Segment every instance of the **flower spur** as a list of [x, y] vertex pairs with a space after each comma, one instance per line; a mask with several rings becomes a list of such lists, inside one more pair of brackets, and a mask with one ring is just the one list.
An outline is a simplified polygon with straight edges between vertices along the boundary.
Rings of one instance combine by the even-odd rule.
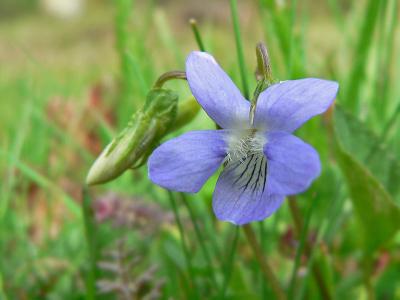
[[306, 190], [320, 173], [320, 163], [318, 154], [313, 147], [291, 134], [311, 117], [325, 112], [335, 99], [338, 89], [336, 82], [313, 78], [286, 81], [272, 85], [260, 94], [254, 111], [250, 112], [250, 102], [245, 99], [230, 78], [221, 68], [210, 54], [203, 52], [192, 52], [188, 57], [186, 63], [187, 80], [192, 93], [205, 111], [222, 129], [218, 130], [205, 130], [188, 132], [161, 145], [153, 152], [148, 161], [149, 177], [154, 183], [171, 190], [192, 193], [198, 192], [212, 174], [216, 172], [222, 163], [224, 167], [217, 182], [213, 196], [213, 210], [218, 219], [228, 221], [238, 225], [265, 219], [278, 209], [287, 195], [297, 194]]

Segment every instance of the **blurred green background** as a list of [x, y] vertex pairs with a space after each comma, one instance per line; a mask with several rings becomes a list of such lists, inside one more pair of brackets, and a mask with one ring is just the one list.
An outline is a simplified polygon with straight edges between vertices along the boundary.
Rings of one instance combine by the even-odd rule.
[[[93, 188], [83, 197], [84, 180], [89, 168], [102, 149], [127, 123], [130, 117], [144, 102], [146, 94], [160, 74], [170, 70], [183, 69], [187, 53], [198, 48], [189, 23], [190, 18], [196, 18], [206, 48], [240, 87], [240, 78], [229, 1], [195, 0], [132, 1], [128, 0], [1, 0], [0, 5], [0, 186], [0, 299], [275, 299], [270, 286], [263, 278], [246, 239], [236, 226], [216, 220], [211, 210], [211, 197], [217, 176], [212, 178], [199, 194], [171, 200], [166, 192], [152, 184], [147, 178], [146, 167], [125, 174], [109, 184]], [[271, 217], [253, 225], [266, 256], [291, 299], [356, 299], [400, 299], [400, 165], [399, 161], [400, 141], [398, 115], [400, 111], [400, 62], [398, 55], [400, 49], [399, 0], [322, 1], [282, 0], [238, 1], [239, 16], [247, 76], [252, 92], [257, 84], [254, 78], [256, 42], [263, 41], [268, 45], [274, 77], [279, 80], [307, 77], [319, 77], [338, 81], [340, 85], [336, 112], [330, 111], [310, 122], [297, 133], [320, 152], [324, 172], [307, 192], [296, 198], [304, 222], [298, 236], [288, 204]], [[215, 128], [212, 122], [202, 111], [191, 124], [180, 130]], [[191, 94], [185, 82], [166, 83], [184, 99]], [[183, 231], [176, 225], [175, 203]], [[319, 266], [319, 275], [315, 277], [314, 266]], [[306, 243], [312, 251], [303, 251]]]

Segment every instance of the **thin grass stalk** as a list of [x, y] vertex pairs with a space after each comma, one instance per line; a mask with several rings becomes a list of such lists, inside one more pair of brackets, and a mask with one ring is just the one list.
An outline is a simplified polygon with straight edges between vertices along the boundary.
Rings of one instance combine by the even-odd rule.
[[4, 288], [3, 277], [4, 277], [1, 271], [0, 273], [0, 299], [8, 300], [8, 298], [5, 292]]
[[133, 0], [117, 0], [116, 3], [115, 30], [116, 34], [116, 46], [119, 57], [120, 63], [120, 77], [122, 89], [120, 99], [122, 103], [118, 106], [122, 107], [126, 107], [129, 100], [133, 92], [133, 84], [134, 80], [133, 76], [133, 72], [131, 72], [131, 62], [128, 55], [129, 47], [129, 29], [128, 31], [129, 21], [133, 5]]
[[[294, 299], [296, 288], [296, 279], [298, 271], [300, 264], [301, 257], [305, 248], [306, 241], [309, 224], [314, 206], [315, 205], [311, 205], [307, 212], [305, 220], [304, 225], [301, 225], [301, 221], [298, 214], [292, 214], [297, 228], [301, 227], [301, 231], [299, 237], [299, 244], [296, 250], [295, 261], [292, 272], [289, 286], [288, 299], [290, 300]], [[289, 200], [289, 206], [293, 205], [291, 203], [294, 199]], [[294, 208], [290, 208], [292, 209], [297, 210]]]
[[197, 44], [200, 50], [204, 52], [205, 50], [206, 52], [205, 48], [201, 35], [198, 29], [196, 20], [195, 19], [191, 19], [190, 22], [191, 27]]
[[249, 100], [249, 91], [248, 82], [246, 74], [245, 60], [244, 55], [241, 36], [238, 12], [237, 4], [237, 0], [230, 0], [231, 13], [233, 24], [233, 28], [235, 36], [235, 40], [237, 53], [237, 57], [239, 64], [241, 78], [244, 97]]
[[[295, 224], [296, 236], [301, 239], [303, 228], [303, 226], [305, 231], [309, 224], [304, 224], [304, 222], [297, 204], [297, 200], [295, 196], [291, 196], [289, 199], [289, 206], [291, 214]], [[316, 282], [319, 288], [322, 298], [328, 300], [332, 299], [330, 291], [325, 281], [321, 271], [318, 265], [313, 265], [311, 269]], [[306, 235], [305, 237], [304, 244], [304, 248], [306, 256], [310, 258], [312, 251], [312, 247], [308, 241]], [[309, 223], [309, 217], [307, 221]]]
[[204, 238], [199, 227], [198, 223], [196, 219], [197, 219], [193, 210], [189, 203], [189, 202], [184, 193], [179, 193], [180, 196], [185, 206], [189, 213], [189, 215], [195, 231], [196, 237], [200, 245], [201, 250], [205, 260], [207, 264], [207, 268], [211, 276], [211, 280], [214, 287], [218, 292], [220, 290], [216, 277], [215, 270], [214, 270], [210, 254], [204, 242]]
[[[36, 120], [41, 126], [45, 126], [47, 130], [48, 130], [63, 143], [74, 149], [70, 149], [75, 152], [80, 154], [86, 161], [91, 161], [95, 158], [93, 154], [81, 143], [77, 141], [76, 137], [73, 137], [72, 134], [65, 130], [65, 128], [62, 128], [54, 122], [52, 122], [45, 116], [44, 112], [37, 107], [34, 107], [32, 114], [32, 119]], [[90, 112], [92, 113], [102, 128], [106, 123], [104, 117], [99, 114], [100, 113]], [[109, 138], [112, 138], [115, 134], [110, 132]]]
[[143, 74], [142, 70], [139, 68], [139, 64], [135, 57], [127, 51], [125, 55], [130, 67], [130, 73], [131, 73], [136, 76], [135, 77], [135, 82], [137, 82], [138, 88], [141, 98], [145, 98], [149, 89], [149, 86], [144, 77]]
[[[136, 35], [134, 37], [133, 45], [135, 53], [135, 57], [147, 57], [149, 54], [149, 50], [146, 42], [149, 36], [151, 36], [153, 28], [153, 16], [155, 12], [156, 2], [158, 0], [148, 0], [147, 3], [144, 15], [144, 19], [142, 29], [142, 31], [135, 31]], [[150, 87], [151, 83], [156, 76], [156, 68], [152, 59], [147, 59], [145, 60], [140, 60], [140, 64], [137, 68], [142, 71], [141, 74], [145, 82], [147, 87]]]
[[279, 45], [279, 51], [282, 63], [286, 69], [285, 71], [287, 76], [287, 61], [290, 53], [289, 48], [290, 48], [289, 41], [289, 31], [290, 29], [286, 21], [285, 11], [277, 8], [277, 6], [274, 0], [259, 0], [260, 5], [261, 9], [259, 10], [265, 14], [264, 18], [267, 19], [266, 16], [270, 18], [272, 22], [270, 22], [269, 27], [265, 23], [264, 26], [266, 36], [269, 29], [274, 35], [277, 40], [277, 44]]
[[169, 49], [174, 56], [176, 62], [178, 66], [182, 65], [183, 60], [184, 62], [184, 57], [175, 39], [173, 34], [171, 32], [171, 28], [167, 20], [163, 11], [157, 11], [154, 15], [154, 22], [158, 33], [160, 37], [165, 49]]
[[[317, 234], [316, 242], [314, 243], [319, 244], [320, 244], [325, 234], [326, 230], [328, 227], [328, 222], [325, 218], [321, 224], [320, 229]], [[310, 272], [307, 272], [305, 276], [299, 291], [296, 295], [295, 299], [303, 299], [309, 277]], [[307, 270], [311, 270], [314, 264], [315, 255], [316, 251], [312, 251], [307, 263]]]
[[[28, 96], [31, 92], [29, 86], [24, 84], [23, 87], [25, 96], [27, 96], [27, 99], [26, 104], [20, 118], [19, 123], [18, 129], [15, 133], [15, 138], [11, 146], [10, 152], [9, 152], [13, 159], [11, 160], [19, 161], [26, 138], [29, 131], [30, 121], [34, 108], [34, 102], [32, 98]], [[6, 180], [2, 180], [2, 186], [1, 190], [2, 194], [2, 201], [0, 201], [0, 219], [1, 225], [5, 228], [5, 224], [2, 224], [9, 207], [11, 196], [13, 192], [16, 179], [14, 168], [14, 164], [8, 164], [6, 172]]]
[[296, 20], [297, 0], [292, 0], [291, 3], [291, 7], [289, 25], [289, 35], [288, 40], [289, 38], [288, 56], [286, 60], [287, 62], [287, 66], [288, 78], [291, 78], [293, 74], [293, 70], [294, 66], [292, 65], [296, 62], [294, 62], [294, 51], [293, 51], [295, 47], [295, 29], [294, 31]]
[[346, 104], [353, 112], [357, 112], [359, 108], [359, 97], [362, 83], [365, 78], [366, 67], [369, 62], [368, 56], [371, 48], [375, 29], [378, 18], [380, 7], [380, 1], [373, 0], [369, 0], [366, 8], [362, 25], [358, 34], [359, 38], [353, 54], [354, 63], [353, 64], [347, 80], [346, 92], [344, 98]]
[[[391, 69], [393, 65], [393, 52], [395, 49], [395, 35], [398, 22], [398, 0], [393, 0], [389, 5], [386, 1], [382, 2], [383, 9], [381, 19], [381, 32], [382, 38], [380, 42], [377, 63], [378, 61], [377, 71], [375, 75], [376, 77], [376, 84], [374, 96], [374, 101], [379, 101], [381, 104], [374, 107], [377, 114], [378, 122], [381, 123], [384, 121], [384, 117], [387, 116], [388, 100], [390, 93], [390, 87], [393, 81], [391, 75]], [[386, 20], [390, 20], [388, 25], [386, 29], [385, 22]], [[387, 13], [390, 16], [386, 16]]]
[[197, 288], [195, 282], [195, 275], [190, 254], [186, 243], [186, 240], [182, 223], [179, 214], [174, 194], [170, 191], [168, 191], [168, 196], [171, 206], [173, 210], [175, 221], [178, 227], [181, 242], [182, 250], [184, 254], [189, 274], [190, 280], [192, 296], [195, 299], [199, 299], [197, 292]]
[[239, 227], [235, 225], [235, 230], [233, 239], [231, 244], [230, 251], [228, 255], [227, 261], [225, 265], [224, 272], [224, 281], [223, 286], [221, 290], [220, 299], [224, 299], [225, 297], [226, 291], [228, 287], [230, 280], [236, 251], [239, 237]]
[[269, 265], [267, 258], [264, 255], [260, 245], [257, 240], [254, 232], [250, 224], [243, 225], [243, 229], [250, 246], [252, 247], [253, 251], [258, 262], [265, 280], [269, 282], [274, 293], [279, 300], [287, 300], [286, 294], [279, 282], [272, 269]]
[[377, 27], [376, 41], [375, 45], [376, 50], [374, 70], [374, 75], [371, 81], [373, 86], [374, 86], [374, 90], [370, 98], [370, 103], [374, 103], [376, 100], [380, 101], [380, 105], [375, 106], [371, 112], [370, 112], [376, 120], [380, 123], [385, 116], [384, 114], [386, 101], [384, 99], [388, 92], [382, 89], [382, 88], [389, 76], [389, 70], [385, 69], [387, 68], [385, 56], [387, 44], [386, 43], [386, 10], [388, 2], [387, 0], [381, 0], [381, 7], [378, 18]]
[[[263, 252], [265, 251], [266, 247], [265, 243], [266, 239], [265, 238], [266, 234], [265, 229], [264, 222], [259, 222], [259, 234], [260, 246]], [[266, 299], [267, 295], [267, 287], [266, 282], [265, 280], [261, 280], [263, 279], [263, 276], [260, 271], [261, 281], [261, 290], [263, 299]]]
[[62, 189], [57, 185], [50, 180], [39, 173], [25, 163], [19, 160], [16, 160], [12, 154], [3, 152], [0, 148], [0, 156], [4, 156], [12, 167], [16, 168], [20, 171], [22, 175], [26, 176], [34, 182], [39, 186], [47, 189], [51, 189], [55, 191], [59, 194], [62, 195], [62, 199], [66, 207], [73, 216], [79, 218], [81, 217], [81, 210], [79, 206], [74, 199], [73, 199]]
[[[177, 274], [176, 278], [178, 279], [182, 278], [182, 285], [179, 285], [179, 287], [184, 287], [182, 288], [186, 291], [184, 293], [182, 290], [182, 294], [185, 294], [185, 298], [182, 297], [182, 299], [188, 299], [192, 298], [192, 293], [193, 293], [191, 285], [191, 280], [193, 279], [187, 278], [187, 274], [185, 274], [184, 270], [183, 270], [180, 268], [176, 268], [177, 270]], [[175, 268], [176, 267], [172, 264], [171, 263], [171, 268]], [[179, 282], [181, 281], [177, 280], [179, 284], [181, 283]], [[178, 299], [180, 299], [179, 297]]]
[[336, 24], [338, 27], [342, 32], [346, 30], [346, 20], [343, 15], [342, 10], [341, 12], [340, 2], [336, 0], [327, 0], [328, 4], [334, 16]]
[[95, 226], [92, 206], [91, 199], [88, 192], [87, 188], [83, 188], [82, 193], [82, 208], [83, 220], [85, 236], [87, 247], [87, 252], [89, 263], [89, 269], [86, 280], [86, 300], [92, 300], [96, 299], [96, 282], [98, 278], [98, 272], [97, 263], [99, 255], [99, 251], [97, 243], [96, 232]]

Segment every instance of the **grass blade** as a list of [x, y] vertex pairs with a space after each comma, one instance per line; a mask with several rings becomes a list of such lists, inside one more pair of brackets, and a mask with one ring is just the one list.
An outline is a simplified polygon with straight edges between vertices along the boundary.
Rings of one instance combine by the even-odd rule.
[[238, 13], [237, 0], [230, 0], [231, 14], [232, 16], [233, 26], [235, 37], [236, 46], [238, 63], [239, 63], [240, 72], [244, 97], [249, 100], [249, 91], [248, 82], [246, 74], [245, 58], [244, 57], [242, 42], [240, 30], [239, 18]]
[[360, 99], [359, 99], [362, 81], [365, 79], [366, 68], [369, 61], [368, 56], [373, 43], [373, 38], [375, 29], [378, 19], [381, 3], [381, 1], [369, 0], [366, 8], [362, 25], [360, 29], [359, 36], [353, 55], [354, 62], [353, 64], [347, 80], [346, 92], [344, 98], [345, 103], [353, 112], [357, 112]]
[[89, 269], [86, 280], [86, 300], [92, 300], [96, 299], [96, 281], [98, 277], [98, 272], [97, 263], [99, 255], [99, 250], [97, 242], [95, 225], [94, 218], [94, 214], [92, 206], [91, 198], [89, 195], [87, 188], [82, 188], [82, 210], [84, 225], [85, 235], [87, 246], [88, 255], [89, 263]]

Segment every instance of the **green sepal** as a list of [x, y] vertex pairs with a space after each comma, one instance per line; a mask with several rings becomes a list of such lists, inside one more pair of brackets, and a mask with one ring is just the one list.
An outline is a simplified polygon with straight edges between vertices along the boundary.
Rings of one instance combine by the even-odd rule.
[[178, 106], [177, 115], [176, 119], [173, 124], [169, 131], [171, 132], [179, 129], [191, 122], [197, 115], [201, 108], [199, 104], [195, 98], [193, 97], [189, 97], [189, 98], [183, 101], [179, 102]]
[[163, 136], [169, 132], [176, 118], [178, 106], [178, 95], [171, 90], [159, 89], [153, 89], [148, 93], [146, 101], [142, 109], [137, 112], [133, 115], [126, 128], [107, 146], [96, 160], [90, 170], [85, 182], [89, 185], [104, 183], [115, 179], [128, 169], [133, 167], [142, 160], [143, 156], [146, 158], [156, 146]]

